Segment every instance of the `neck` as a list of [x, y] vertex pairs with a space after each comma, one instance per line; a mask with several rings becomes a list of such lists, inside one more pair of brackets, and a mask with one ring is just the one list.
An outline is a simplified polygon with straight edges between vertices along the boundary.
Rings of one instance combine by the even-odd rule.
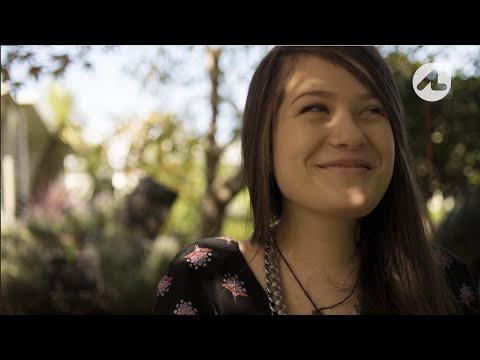
[[327, 282], [332, 282], [342, 286], [348, 286], [355, 278], [358, 262], [358, 256], [355, 243], [355, 235], [358, 220], [341, 218], [317, 213], [304, 208], [285, 206], [282, 215], [282, 219], [277, 229], [275, 237], [279, 248], [290, 264], [299, 274], [303, 273], [313, 281], [323, 278]]

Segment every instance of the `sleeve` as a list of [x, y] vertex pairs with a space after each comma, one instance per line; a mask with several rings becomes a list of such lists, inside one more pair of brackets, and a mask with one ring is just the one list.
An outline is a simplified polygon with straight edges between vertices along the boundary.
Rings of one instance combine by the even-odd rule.
[[195, 271], [190, 265], [184, 254], [189, 254], [190, 247], [178, 253], [168, 266], [165, 274], [160, 280], [157, 286], [155, 299], [152, 312], [159, 315], [197, 315], [202, 314], [202, 306], [203, 300], [201, 281]]
[[459, 258], [451, 252], [442, 247], [444, 259], [443, 268], [446, 272], [447, 278], [451, 289], [464, 314], [469, 315], [480, 315], [480, 308], [479, 293], [468, 266]]
[[480, 315], [480, 308], [479, 293], [470, 271], [466, 264], [462, 262], [457, 265], [457, 279], [456, 285], [458, 297], [459, 302], [465, 315]]

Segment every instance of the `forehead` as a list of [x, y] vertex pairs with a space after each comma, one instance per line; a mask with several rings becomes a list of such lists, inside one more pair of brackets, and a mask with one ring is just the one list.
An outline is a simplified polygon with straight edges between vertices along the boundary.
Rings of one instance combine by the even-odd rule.
[[[341, 96], [352, 97], [362, 94], [369, 93], [368, 88], [346, 69], [340, 65], [334, 63], [319, 56], [311, 55], [300, 55], [297, 59], [293, 66], [291, 74], [285, 84], [284, 93], [286, 98], [298, 95], [304, 92], [314, 90], [324, 90], [335, 93]], [[355, 66], [366, 75], [371, 78], [363, 67], [351, 60], [349, 60]]]

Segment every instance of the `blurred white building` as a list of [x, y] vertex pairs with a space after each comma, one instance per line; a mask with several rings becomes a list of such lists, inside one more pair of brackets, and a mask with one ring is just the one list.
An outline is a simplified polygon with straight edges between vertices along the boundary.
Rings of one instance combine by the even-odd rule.
[[[23, 206], [36, 197], [40, 197], [47, 187], [50, 180], [56, 177], [63, 166], [63, 159], [67, 150], [67, 146], [57, 139], [53, 139], [40, 115], [32, 104], [17, 104], [2, 85], [1, 104], [1, 203], [2, 225], [13, 221], [21, 211]], [[62, 163], [60, 167], [58, 165], [60, 158]]]

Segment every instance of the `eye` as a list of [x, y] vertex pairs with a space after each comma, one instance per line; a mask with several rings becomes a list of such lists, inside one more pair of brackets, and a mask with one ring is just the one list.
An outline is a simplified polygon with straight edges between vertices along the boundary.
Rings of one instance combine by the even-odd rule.
[[382, 108], [378, 107], [372, 107], [367, 109], [363, 112], [366, 112], [372, 114], [378, 115], [385, 116], [385, 114]]
[[316, 103], [318, 104], [313, 104], [306, 106], [303, 109], [302, 107], [301, 114], [302, 114], [306, 112], [324, 112], [328, 114], [329, 114], [329, 110], [328, 109], [325, 105]]

